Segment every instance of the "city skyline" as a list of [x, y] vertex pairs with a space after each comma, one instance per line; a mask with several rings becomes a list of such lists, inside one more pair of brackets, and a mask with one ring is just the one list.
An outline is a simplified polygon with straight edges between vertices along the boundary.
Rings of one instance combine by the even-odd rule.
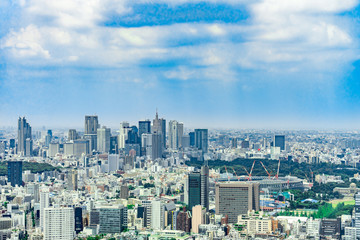
[[7, 0], [0, 3], [1, 20], [0, 25], [0, 112], [0, 126], [12, 126], [15, 119], [20, 115], [26, 116], [39, 127], [51, 123], [51, 127], [77, 126], [71, 123], [78, 122], [85, 114], [94, 113], [102, 117], [105, 126], [114, 126], [125, 120], [132, 122], [151, 116], [157, 106], [164, 118], [181, 120], [191, 127], [220, 128], [224, 125], [233, 128], [262, 128], [341, 129], [358, 128], [360, 99], [358, 76], [359, 42], [358, 1], [352, 0], [340, 1], [336, 0], [312, 2], [308, 0], [280, 1], [274, 4], [273, 0], [208, 2], [170, 1], [135, 2], [125, 1], [64, 1], [60, 3], [37, 0], [12, 2]]

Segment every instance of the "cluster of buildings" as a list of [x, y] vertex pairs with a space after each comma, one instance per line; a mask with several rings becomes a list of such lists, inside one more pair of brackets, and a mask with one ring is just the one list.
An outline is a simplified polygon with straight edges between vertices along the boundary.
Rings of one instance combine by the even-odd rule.
[[[306, 217], [276, 216], [288, 206], [294, 195], [282, 191], [288, 189], [304, 189], [303, 179], [289, 176], [282, 178], [271, 179], [266, 176], [237, 176], [221, 174], [218, 170], [209, 169], [207, 162], [219, 159], [230, 161], [238, 157], [249, 158], [285, 159], [302, 162], [304, 158], [310, 162], [324, 161], [320, 152], [306, 151], [312, 148], [311, 141], [296, 142], [297, 136], [289, 134], [274, 134], [253, 132], [247, 133], [242, 132], [210, 131], [206, 129], [186, 129], [183, 123], [173, 120], [167, 122], [157, 114], [153, 120], [139, 121], [137, 126], [122, 121], [119, 129], [112, 130], [99, 124], [98, 116], [85, 116], [84, 131], [75, 129], [59, 130], [45, 130], [41, 133], [33, 133], [30, 125], [24, 117], [19, 119], [16, 135], [10, 131], [1, 135], [0, 156], [6, 164], [6, 176], [0, 176], [0, 239], [70, 239], [84, 239], [97, 236], [104, 239], [273, 239], [357, 239], [360, 235], [360, 195], [355, 195], [356, 203], [353, 214], [334, 219], [314, 219]], [[57, 168], [56, 170], [39, 172], [25, 168], [25, 163], [47, 163]], [[342, 181], [336, 176], [317, 175], [315, 180], [320, 183]], [[186, 161], [199, 160], [203, 164], [198, 168], [186, 166]], [[324, 139], [320, 139], [317, 144], [323, 144]], [[352, 184], [351, 191], [358, 191]], [[355, 151], [349, 148], [341, 151]]]

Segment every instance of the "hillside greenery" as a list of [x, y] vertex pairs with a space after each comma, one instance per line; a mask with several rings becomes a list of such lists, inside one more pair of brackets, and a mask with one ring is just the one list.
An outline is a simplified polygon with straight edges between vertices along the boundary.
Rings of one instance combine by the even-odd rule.
[[[41, 173], [47, 171], [52, 171], [58, 169], [58, 168], [46, 163], [27, 162], [24, 161], [23, 164], [23, 168], [22, 166], [23, 171], [25, 171], [29, 170], [33, 173]], [[0, 162], [0, 176], [2, 176], [7, 175], [7, 162]]]

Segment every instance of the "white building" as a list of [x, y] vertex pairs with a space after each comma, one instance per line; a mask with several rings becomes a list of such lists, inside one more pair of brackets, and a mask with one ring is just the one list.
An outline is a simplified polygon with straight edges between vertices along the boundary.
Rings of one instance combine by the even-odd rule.
[[45, 191], [41, 191], [40, 194], [40, 225], [43, 230], [44, 228], [44, 209], [49, 207], [50, 206], [49, 199], [49, 192]]
[[44, 220], [46, 223], [44, 226], [44, 240], [73, 240], [75, 236], [74, 208], [64, 208], [44, 208]]
[[124, 122], [120, 123], [120, 126], [118, 138], [118, 147], [119, 149], [123, 149], [125, 148], [125, 144], [128, 137], [128, 132], [130, 128], [129, 123], [127, 122]]
[[100, 152], [106, 153], [110, 151], [110, 138], [111, 134], [110, 132], [110, 128], [106, 128], [104, 125], [102, 128], [98, 128], [97, 131], [97, 150]]
[[163, 203], [159, 200], [156, 200], [152, 201], [152, 207], [151, 212], [152, 210], [151, 219], [151, 227], [154, 229], [160, 230], [164, 229], [165, 221], [164, 216], [165, 218], [165, 207]]

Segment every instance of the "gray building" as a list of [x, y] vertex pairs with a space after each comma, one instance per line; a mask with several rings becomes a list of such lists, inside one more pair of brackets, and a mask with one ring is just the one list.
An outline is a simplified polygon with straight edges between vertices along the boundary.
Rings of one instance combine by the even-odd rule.
[[280, 147], [280, 151], [281, 149], [282, 151], [285, 150], [285, 135], [275, 135], [274, 138], [274, 147]]
[[99, 224], [100, 226], [99, 233], [103, 233], [106, 234], [111, 233], [113, 234], [122, 232], [126, 227], [127, 229], [127, 207], [122, 206], [124, 205], [120, 205], [117, 207], [105, 207], [99, 208]]
[[160, 120], [158, 117], [158, 112], [156, 112], [156, 116], [154, 120], [153, 121], [152, 133], [159, 134], [161, 135], [161, 145], [164, 150], [166, 147], [166, 120], [162, 118]]
[[152, 136], [152, 142], [151, 140], [152, 148], [152, 159], [154, 160], [158, 158], [162, 158], [163, 149], [162, 142], [162, 135], [158, 133], [153, 133]]
[[195, 147], [202, 151], [203, 153], [207, 153], [208, 151], [208, 129], [195, 129]]
[[102, 128], [98, 128], [97, 131], [97, 149], [99, 152], [108, 153], [110, 150], [110, 137], [111, 135], [110, 128], [106, 128], [104, 125]]
[[24, 117], [23, 118], [19, 117], [18, 122], [18, 142], [17, 153], [23, 156], [32, 156], [32, 142], [31, 127]]
[[260, 183], [244, 182], [229, 182], [227, 183], [220, 183], [216, 184], [216, 188], [215, 207], [216, 214], [221, 214], [224, 216], [228, 215], [228, 219], [229, 223], [236, 223], [239, 215], [243, 214], [247, 214], [249, 210], [259, 211], [260, 205]]

